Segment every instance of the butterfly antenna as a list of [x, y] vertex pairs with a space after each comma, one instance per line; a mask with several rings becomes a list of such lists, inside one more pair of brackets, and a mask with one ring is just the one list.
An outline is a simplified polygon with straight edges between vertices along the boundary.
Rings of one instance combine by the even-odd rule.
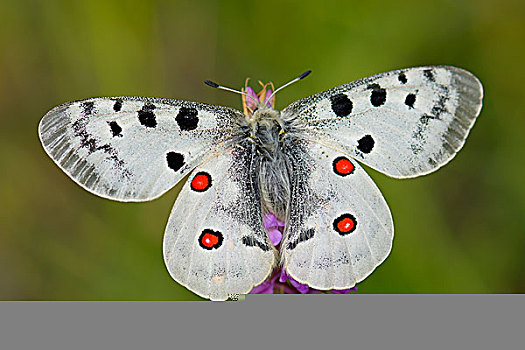
[[307, 71], [303, 73], [299, 76], [285, 84], [276, 89], [276, 90], [265, 100], [270, 101], [273, 96], [279, 91], [288, 86], [300, 80], [301, 80], [307, 76], [311, 73], [311, 70], [307, 70]]
[[259, 101], [252, 96], [244, 92], [240, 91], [230, 88], [226, 87], [209, 80], [205, 80], [204, 83], [209, 86], [220, 89], [236, 93], [246, 96], [250, 98], [258, 105], [259, 105]]

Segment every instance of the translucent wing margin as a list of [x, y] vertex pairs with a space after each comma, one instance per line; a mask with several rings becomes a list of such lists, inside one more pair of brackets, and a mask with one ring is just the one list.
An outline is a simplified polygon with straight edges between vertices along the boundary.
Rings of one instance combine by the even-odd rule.
[[99, 196], [120, 201], [144, 201], [156, 198], [172, 187], [199, 163], [205, 155], [213, 150], [224, 148], [227, 141], [232, 137], [236, 121], [243, 116], [241, 112], [228, 108], [178, 100], [136, 97], [89, 98], [69, 103], [54, 108], [43, 117], [39, 125], [39, 136], [45, 151], [64, 172], [85, 189]]
[[303, 99], [291, 104], [282, 111], [283, 118], [290, 120], [297, 126], [301, 137], [327, 145], [354, 157], [365, 164], [387, 175], [398, 178], [414, 177], [434, 171], [451, 160], [461, 148], [481, 109], [483, 92], [481, 83], [475, 76], [463, 69], [447, 66], [429, 66], [398, 70], [380, 74], [345, 84]]
[[226, 300], [229, 294], [247, 294], [254, 286], [263, 282], [270, 274], [276, 262], [276, 251], [271, 243], [263, 226], [261, 214], [261, 201], [257, 181], [257, 173], [253, 170], [256, 165], [250, 144], [240, 144], [227, 151], [213, 155], [192, 173], [177, 199], [169, 219], [164, 238], [164, 259], [171, 276], [178, 282], [202, 297], [214, 300]]
[[281, 249], [284, 260], [284, 266], [288, 274], [298, 281], [316, 289], [325, 290], [350, 288], [365, 278], [380, 264], [385, 260], [391, 250], [393, 237], [393, 221], [387, 204], [378, 188], [356, 161], [337, 151], [312, 142], [301, 142], [289, 153], [293, 169], [291, 175], [291, 199], [284, 241]]

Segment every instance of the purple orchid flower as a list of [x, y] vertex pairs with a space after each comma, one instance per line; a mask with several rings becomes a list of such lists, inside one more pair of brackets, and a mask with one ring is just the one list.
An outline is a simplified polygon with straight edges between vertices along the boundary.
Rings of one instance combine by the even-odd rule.
[[252, 87], [246, 86], [245, 91], [251, 98], [246, 98], [246, 105], [252, 112], [257, 106], [257, 102], [259, 99]]
[[269, 83], [265, 84], [260, 81], [258, 82], [262, 87], [261, 91], [258, 93], [255, 92], [253, 88], [248, 85], [249, 77], [245, 83], [245, 87], [240, 90], [249, 96], [242, 95], [242, 100], [243, 110], [245, 115], [250, 116], [254, 113], [259, 103], [263, 103], [272, 108], [276, 107], [275, 106], [275, 96], [272, 96], [274, 89], [273, 84]]

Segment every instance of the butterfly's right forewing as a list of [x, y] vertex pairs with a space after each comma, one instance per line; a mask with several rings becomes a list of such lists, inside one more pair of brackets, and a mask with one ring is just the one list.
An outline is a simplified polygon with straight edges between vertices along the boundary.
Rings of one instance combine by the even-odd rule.
[[461, 148], [481, 109], [483, 92], [481, 83], [474, 75], [462, 69], [448, 66], [429, 66], [404, 69], [383, 73], [342, 85], [295, 102], [283, 110], [283, 118], [294, 120], [301, 132], [301, 138], [320, 143], [338, 150], [381, 172], [396, 178], [414, 177], [434, 171], [451, 160]]
[[178, 100], [132, 97], [117, 97], [113, 98], [94, 98], [68, 103], [54, 108], [43, 117], [39, 126], [39, 135], [45, 150], [60, 168], [77, 183], [94, 194], [111, 199], [123, 201], [143, 201], [157, 198], [173, 186], [202, 161], [204, 156], [214, 150], [224, 149], [226, 142], [234, 136], [237, 119], [242, 118], [242, 113], [229, 108]]

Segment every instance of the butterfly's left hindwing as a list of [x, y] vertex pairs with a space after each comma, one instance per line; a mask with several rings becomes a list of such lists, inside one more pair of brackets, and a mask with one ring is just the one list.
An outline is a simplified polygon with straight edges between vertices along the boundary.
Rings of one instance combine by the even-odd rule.
[[321, 290], [350, 288], [370, 274], [374, 269], [386, 259], [392, 247], [393, 231], [393, 223], [389, 208], [378, 188], [357, 162], [341, 153], [316, 143], [303, 141], [297, 143], [296, 147], [288, 151], [292, 166], [291, 179], [291, 196], [288, 219], [282, 248], [285, 268], [288, 274], [296, 280], [309, 286]]
[[257, 183], [256, 163], [251, 148], [252, 144], [248, 143], [235, 146], [223, 153], [213, 155], [192, 173], [179, 195], [171, 213], [164, 237], [164, 257], [166, 265], [171, 275], [175, 280], [200, 296], [214, 300], [226, 300], [229, 294], [247, 294], [254, 286], [263, 282], [270, 274], [276, 261], [276, 251], [270, 241], [262, 223], [260, 194]]

